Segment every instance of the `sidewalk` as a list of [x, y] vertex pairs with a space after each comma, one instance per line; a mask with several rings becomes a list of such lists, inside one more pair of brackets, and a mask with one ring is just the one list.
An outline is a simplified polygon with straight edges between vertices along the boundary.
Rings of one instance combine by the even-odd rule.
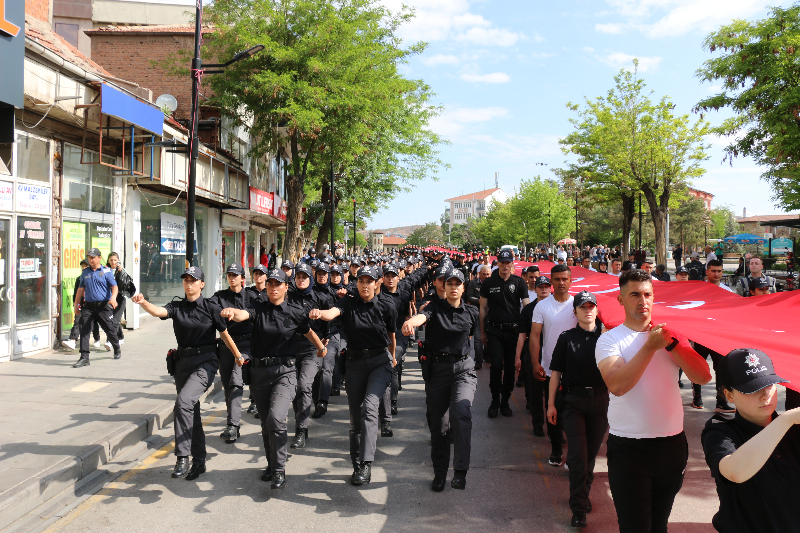
[[[141, 330], [126, 332], [121, 360], [114, 360], [112, 352], [93, 348], [90, 357], [91, 365], [78, 369], [71, 368], [80, 355], [77, 351], [57, 350], [0, 364], [0, 529], [66, 490], [75, 488], [75, 484], [171, 422], [175, 395], [173, 379], [166, 373], [165, 354], [174, 343], [171, 321], [153, 320], [146, 322]], [[216, 392], [220, 384], [218, 378], [208, 394]]]

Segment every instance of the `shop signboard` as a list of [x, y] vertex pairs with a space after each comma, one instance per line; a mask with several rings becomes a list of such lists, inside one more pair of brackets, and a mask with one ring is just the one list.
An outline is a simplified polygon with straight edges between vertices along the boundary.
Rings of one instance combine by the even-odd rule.
[[785, 254], [788, 252], [793, 252], [793, 241], [788, 238], [782, 237], [780, 238], [772, 239], [770, 245], [772, 254]]
[[91, 232], [91, 248], [98, 248], [101, 253], [103, 265], [107, 260], [108, 256], [112, 250], [112, 242], [113, 228], [111, 224], [93, 224]]
[[16, 190], [16, 211], [49, 215], [51, 206], [51, 188], [47, 186], [35, 185], [23, 183], [17, 183]]
[[81, 272], [80, 261], [85, 258], [86, 251], [85, 249], [87, 224], [82, 222], [64, 222], [63, 226], [62, 243], [63, 252], [62, 269], [62, 331], [67, 331], [73, 326], [74, 320], [73, 296], [76, 281]]
[[14, 187], [12, 182], [0, 181], [0, 210], [9, 211], [13, 211], [13, 191]]
[[[186, 218], [164, 212], [160, 212], [160, 253], [163, 255], [184, 255], [186, 252]], [[194, 253], [197, 254], [197, 240], [195, 237], [194, 248]], [[196, 223], [194, 232], [196, 237], [197, 234]]]
[[273, 212], [274, 204], [273, 193], [266, 192], [250, 186], [250, 210], [263, 214], [274, 216]]

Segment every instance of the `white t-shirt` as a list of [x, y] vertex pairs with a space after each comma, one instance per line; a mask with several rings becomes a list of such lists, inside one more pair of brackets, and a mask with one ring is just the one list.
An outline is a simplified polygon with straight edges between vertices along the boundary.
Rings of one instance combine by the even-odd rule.
[[[684, 410], [676, 378], [679, 368], [671, 353], [662, 348], [655, 353], [640, 379], [632, 389], [622, 396], [616, 396], [609, 392], [610, 398], [608, 414], [610, 434], [627, 438], [656, 438], [676, 435], [683, 431]], [[598, 363], [605, 358], [613, 356], [621, 356], [626, 363], [634, 357], [647, 341], [650, 332], [635, 332], [623, 324], [601, 335], [597, 342], [595, 356]], [[685, 346], [689, 346], [688, 341], [683, 337], [674, 335]]]
[[534, 309], [532, 322], [542, 324], [543, 337], [542, 348], [542, 359], [541, 363], [547, 376], [551, 376], [550, 364], [555, 346], [559, 336], [562, 332], [573, 328], [578, 324], [577, 319], [573, 311], [573, 303], [574, 297], [570, 296], [564, 303], [559, 303], [552, 294], [544, 300], [538, 303]]
[[562, 250], [559, 250], [556, 255], [556, 258], [559, 259], [564, 259], [566, 262], [567, 256], [567, 255], [566, 251]]
[[707, 265], [708, 261], [715, 260], [717, 260], [717, 255], [713, 252], [709, 252], [707, 255], [706, 259], [706, 263]]
[[530, 302], [532, 302], [536, 300], [537, 298], [537, 294], [535, 290], [532, 290], [528, 289], [529, 301]]
[[616, 277], [620, 277], [622, 272], [616, 274], [611, 271], [608, 271], [608, 274]]
[[736, 292], [725, 284], [720, 282], [719, 287], [729, 292], [734, 293]]

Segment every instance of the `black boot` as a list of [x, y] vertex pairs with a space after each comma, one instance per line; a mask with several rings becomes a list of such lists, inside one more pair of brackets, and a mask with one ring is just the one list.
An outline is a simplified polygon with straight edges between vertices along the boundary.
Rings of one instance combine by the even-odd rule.
[[497, 418], [500, 405], [500, 401], [499, 396], [493, 395], [492, 401], [488, 410], [488, 418]]
[[305, 443], [308, 437], [308, 428], [296, 428], [296, 433], [291, 443], [290, 447], [294, 449], [303, 448], [305, 447]]
[[331, 389], [330, 396], [340, 396], [340, 389], [335, 387]]
[[381, 437], [391, 437], [393, 436], [393, 432], [391, 427], [390, 422], [385, 422], [381, 423]]
[[284, 471], [275, 471], [272, 475], [271, 489], [275, 490], [276, 489], [281, 489], [285, 486], [286, 482], [285, 473]]
[[314, 412], [311, 417], [317, 419], [325, 415], [327, 411], [327, 403], [323, 401], [322, 401], [318, 403], [317, 404]]
[[230, 429], [228, 437], [225, 440], [226, 443], [234, 443], [240, 436], [239, 427], [237, 426], [232, 425], [228, 427]]
[[391, 401], [391, 414], [394, 416], [398, 415], [397, 402], [395, 399], [395, 401]]
[[191, 467], [185, 477], [187, 481], [188, 480], [194, 480], [198, 478], [202, 474], [206, 472], [205, 462], [199, 462], [193, 460], [191, 466]]
[[172, 474], [172, 478], [181, 478], [186, 476], [189, 470], [189, 457], [178, 457], [177, 461]]
[[273, 480], [273, 475], [272, 470], [270, 466], [267, 466], [263, 472], [260, 479], [265, 482], [269, 482]]
[[453, 478], [451, 482], [451, 488], [460, 490], [464, 490], [466, 485], [466, 477], [467, 471], [463, 470], [455, 470]]
[[586, 513], [577, 511], [573, 513], [571, 521], [571, 527], [583, 528], [587, 527]]
[[501, 414], [505, 417], [511, 417], [513, 413], [511, 409], [510, 408], [508, 399], [505, 399], [500, 402], [500, 407], [499, 409]]
[[369, 484], [371, 480], [371, 462], [366, 462], [366, 461], [355, 465], [353, 474], [351, 480], [351, 484], [358, 486], [365, 484]]
[[446, 475], [436, 474], [432, 482], [431, 487], [433, 491], [437, 492], [441, 492], [444, 490], [446, 482]]

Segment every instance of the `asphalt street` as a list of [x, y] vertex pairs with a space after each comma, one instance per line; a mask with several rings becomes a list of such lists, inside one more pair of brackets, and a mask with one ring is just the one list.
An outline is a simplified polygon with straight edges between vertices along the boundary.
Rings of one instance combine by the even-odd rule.
[[[204, 421], [209, 447], [208, 472], [194, 482], [169, 477], [174, 463], [172, 441], [141, 459], [140, 463], [73, 508], [46, 530], [67, 532], [112, 531], [334, 531], [393, 532], [397, 531], [526, 532], [576, 531], [569, 527], [568, 470], [548, 465], [549, 440], [534, 436], [522, 388], [516, 388], [512, 400], [513, 417], [486, 418], [489, 402], [488, 367], [478, 371], [479, 383], [473, 410], [472, 462], [465, 491], [451, 490], [449, 483], [442, 494], [430, 491], [432, 475], [423, 383], [414, 350], [408, 354], [393, 438], [379, 438], [371, 484], [356, 488], [349, 484], [348, 424], [345, 392], [332, 399], [327, 416], [311, 421], [306, 449], [294, 451], [287, 465], [287, 486], [276, 492], [258, 478], [266, 464], [262, 449], [259, 421], [243, 413], [242, 437], [236, 444], [227, 444], [218, 436], [224, 427], [224, 402], [220, 393], [204, 405]], [[712, 411], [691, 409], [689, 387], [681, 389], [686, 409], [686, 429], [690, 445], [690, 460], [684, 484], [671, 515], [670, 532], [713, 532], [710, 522], [719, 502], [699, 444], [700, 430]], [[589, 527], [583, 531], [602, 532], [619, 531], [608, 485], [604, 445], [598, 458], [595, 485], [592, 490], [593, 511], [588, 517]], [[704, 387], [705, 404], [713, 407], [713, 384]], [[293, 428], [293, 414], [290, 410], [289, 428]], [[171, 425], [163, 435], [170, 436]]]

